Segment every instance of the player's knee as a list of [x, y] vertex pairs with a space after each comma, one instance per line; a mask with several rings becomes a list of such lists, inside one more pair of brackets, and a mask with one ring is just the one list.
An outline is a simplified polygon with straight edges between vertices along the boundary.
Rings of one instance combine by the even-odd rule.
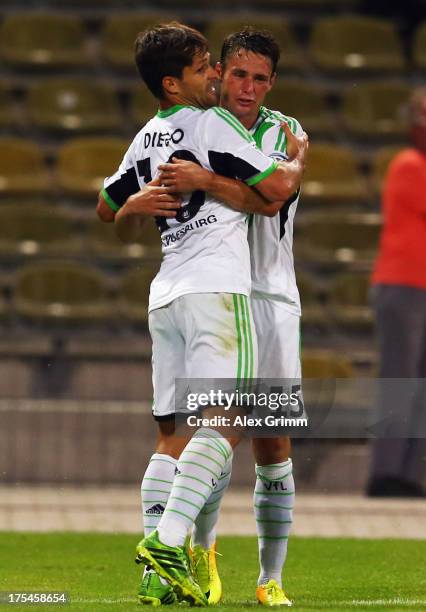
[[258, 465], [269, 465], [273, 463], [279, 463], [285, 461], [289, 458], [291, 448], [290, 437], [277, 437], [275, 438], [253, 438], [252, 444], [255, 460]]

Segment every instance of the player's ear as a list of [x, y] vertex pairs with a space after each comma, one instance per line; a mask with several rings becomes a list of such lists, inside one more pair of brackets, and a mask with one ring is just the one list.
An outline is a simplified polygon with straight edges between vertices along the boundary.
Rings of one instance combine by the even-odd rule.
[[270, 80], [270, 90], [274, 86], [276, 82], [277, 74], [278, 73], [274, 72], [271, 77]]
[[220, 61], [217, 61], [215, 67], [215, 69], [220, 79], [221, 77], [222, 79], [222, 65]]
[[179, 80], [174, 77], [169, 76], [165, 76], [162, 80], [162, 84], [163, 90], [166, 96], [170, 96], [178, 94], [180, 90], [179, 85]]

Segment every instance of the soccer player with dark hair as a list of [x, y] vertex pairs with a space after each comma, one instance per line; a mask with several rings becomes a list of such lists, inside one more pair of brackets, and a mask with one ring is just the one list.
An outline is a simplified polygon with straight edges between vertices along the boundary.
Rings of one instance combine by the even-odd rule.
[[[271, 217], [254, 214], [249, 231], [252, 283], [251, 303], [258, 340], [258, 377], [284, 380], [299, 397], [299, 406], [304, 409], [300, 385], [301, 375], [300, 352], [300, 301], [295, 276], [292, 248], [293, 234], [293, 221], [299, 197], [298, 189], [281, 206], [278, 215]], [[227, 36], [223, 44], [219, 72], [221, 76], [221, 105], [233, 114], [249, 131], [259, 147], [273, 159], [285, 160], [291, 152], [291, 145], [282, 127], [284, 121], [298, 135], [304, 131], [296, 120], [264, 107], [263, 100], [275, 83], [276, 67], [281, 52], [271, 33], [247, 29]], [[281, 577], [287, 551], [287, 545], [292, 519], [295, 491], [290, 455], [290, 440], [288, 436], [253, 438], [252, 442], [256, 465], [256, 483], [253, 501], [258, 533], [260, 570], [256, 595], [259, 602], [266, 605], [291, 605], [282, 588]], [[162, 182], [179, 190], [200, 188], [208, 191], [211, 174], [195, 165], [177, 161], [163, 167]], [[208, 505], [197, 518], [192, 538], [194, 548], [207, 566], [213, 562], [207, 552], [215, 540], [215, 525], [219, 510], [212, 514]]]
[[[207, 598], [191, 575], [184, 547], [185, 538], [222, 475], [229, 472], [233, 449], [240, 437], [214, 427], [198, 429], [183, 449], [181, 440], [173, 435], [175, 379], [235, 379], [236, 385], [257, 375], [257, 347], [250, 306], [250, 257], [247, 239], [246, 211], [270, 216], [297, 190], [302, 176], [307, 142], [306, 135], [294, 139], [288, 125], [283, 129], [295, 146], [291, 161], [276, 161], [261, 152], [254, 139], [230, 112], [214, 106], [216, 74], [210, 65], [206, 41], [197, 31], [174, 22], [147, 30], [139, 36], [136, 45], [137, 62], [142, 76], [159, 101], [160, 110], [136, 136], [116, 173], [106, 180], [98, 202], [98, 214], [104, 221], [115, 219], [118, 235], [131, 242], [143, 234], [143, 222], [147, 215], [155, 215], [162, 241], [163, 259], [160, 270], [151, 286], [149, 305], [149, 325], [153, 343], [154, 416], [159, 422], [157, 453], [153, 456], [143, 480], [162, 481], [161, 491], [168, 494], [164, 511], [156, 528], [138, 545], [138, 557], [171, 585], [178, 597], [199, 605], [207, 605]], [[175, 158], [192, 161], [210, 172], [209, 191], [196, 190], [180, 203], [172, 195], [176, 190], [156, 182], [160, 167]], [[168, 470], [167, 477], [158, 478], [159, 462]], [[170, 601], [172, 594], [168, 590], [158, 600], [163, 603]], [[223, 205], [227, 201], [235, 210]], [[149, 594], [142, 600], [149, 603]], [[226, 176], [221, 176], [226, 166]]]

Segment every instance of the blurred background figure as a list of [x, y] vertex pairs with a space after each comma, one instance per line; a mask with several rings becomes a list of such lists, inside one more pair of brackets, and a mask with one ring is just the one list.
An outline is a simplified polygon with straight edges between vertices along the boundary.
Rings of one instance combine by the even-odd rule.
[[372, 496], [426, 496], [421, 483], [425, 473], [426, 451], [426, 441], [423, 437], [411, 438], [409, 434], [421, 436], [421, 425], [426, 409], [425, 383], [426, 373], [426, 88], [415, 90], [408, 108], [409, 132], [411, 146], [400, 152], [391, 163], [384, 185], [383, 196], [383, 227], [378, 255], [373, 274], [374, 296], [380, 355], [380, 378], [419, 379], [408, 387], [404, 384], [395, 387], [383, 381], [379, 411], [379, 420], [400, 414], [403, 418], [394, 432], [389, 425], [383, 432], [383, 438], [374, 441], [371, 471], [367, 493]]

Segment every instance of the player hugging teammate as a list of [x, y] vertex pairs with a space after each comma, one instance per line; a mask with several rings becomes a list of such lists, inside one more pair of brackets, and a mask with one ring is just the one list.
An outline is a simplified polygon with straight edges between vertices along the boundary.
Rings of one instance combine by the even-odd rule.
[[[307, 138], [297, 122], [261, 105], [273, 83], [280, 49], [268, 33], [248, 30], [229, 36], [224, 42], [219, 70], [222, 81], [220, 107], [215, 89], [218, 73], [210, 66], [207, 42], [199, 32], [175, 22], [142, 32], [136, 42], [136, 60], [142, 79], [159, 102], [160, 110], [136, 136], [117, 172], [106, 180], [97, 208], [101, 220], [115, 222], [118, 235], [125, 241], [143, 240], [143, 220], [153, 215], [161, 234], [163, 258], [160, 270], [150, 287], [149, 326], [153, 344], [154, 417], [159, 425], [158, 445], [145, 473], [142, 485], [145, 537], [137, 546], [137, 560], [147, 565], [138, 597], [143, 604], [160, 605], [183, 599], [200, 606], [219, 602], [222, 591], [215, 560], [215, 529], [221, 500], [230, 479], [233, 450], [241, 435], [219, 427], [199, 428], [189, 440], [175, 435], [175, 379], [233, 379], [237, 385], [253, 377], [300, 379], [299, 335], [300, 303], [294, 275], [292, 251], [292, 226], [307, 149]], [[289, 438], [253, 438], [257, 479], [253, 498], [259, 537], [260, 573], [256, 597], [264, 605], [292, 605], [282, 590], [281, 577], [292, 518], [294, 491]], [[190, 558], [184, 542], [192, 529]], [[215, 415], [215, 407], [208, 407], [203, 415]], [[254, 213], [248, 230], [247, 213]], [[227, 351], [223, 350], [223, 338], [227, 338]], [[189, 200], [178, 195], [190, 193]]]

